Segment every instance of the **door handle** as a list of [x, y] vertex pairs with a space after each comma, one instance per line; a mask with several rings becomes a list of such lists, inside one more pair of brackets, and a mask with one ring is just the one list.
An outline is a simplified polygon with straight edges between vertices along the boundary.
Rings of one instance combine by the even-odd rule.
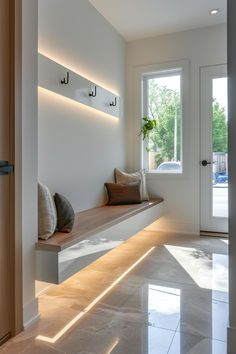
[[4, 161], [0, 160], [0, 176], [2, 175], [6, 175], [10, 174], [14, 172], [14, 165], [9, 164], [9, 162], [8, 161]]
[[201, 165], [202, 163], [202, 166], [206, 167], [208, 165], [212, 164], [211, 160], [210, 162], [206, 160], [202, 160]]

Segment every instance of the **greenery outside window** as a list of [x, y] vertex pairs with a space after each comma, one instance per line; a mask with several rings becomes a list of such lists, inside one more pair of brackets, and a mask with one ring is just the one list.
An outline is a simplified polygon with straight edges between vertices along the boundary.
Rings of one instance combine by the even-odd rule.
[[161, 173], [182, 173], [183, 169], [182, 158], [182, 68], [177, 68], [143, 75], [143, 116], [146, 116], [150, 119], [156, 120], [156, 123], [154, 127], [147, 138], [143, 140], [143, 164], [148, 172]]

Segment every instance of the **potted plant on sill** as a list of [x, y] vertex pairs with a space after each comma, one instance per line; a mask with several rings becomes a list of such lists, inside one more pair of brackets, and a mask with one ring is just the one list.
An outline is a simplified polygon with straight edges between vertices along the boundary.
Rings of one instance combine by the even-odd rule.
[[143, 123], [141, 131], [139, 135], [139, 136], [143, 135], [143, 140], [144, 140], [149, 137], [150, 133], [155, 129], [157, 125], [157, 121], [154, 119], [152, 119], [147, 116], [146, 116], [141, 119], [143, 119]]

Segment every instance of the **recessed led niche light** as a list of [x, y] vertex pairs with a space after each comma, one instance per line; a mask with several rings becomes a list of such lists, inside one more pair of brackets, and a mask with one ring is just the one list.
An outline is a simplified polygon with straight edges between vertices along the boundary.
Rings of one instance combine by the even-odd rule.
[[213, 15], [215, 15], [219, 13], [219, 9], [212, 9], [211, 11], [210, 9], [210, 14]]

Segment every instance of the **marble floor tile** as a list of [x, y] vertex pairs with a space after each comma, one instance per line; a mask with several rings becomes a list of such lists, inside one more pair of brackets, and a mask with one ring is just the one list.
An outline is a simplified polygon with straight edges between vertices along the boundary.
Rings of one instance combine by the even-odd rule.
[[115, 291], [113, 291], [104, 296], [99, 303], [105, 305], [110, 306], [113, 308], [120, 308], [127, 300], [132, 294], [136, 292], [137, 288], [139, 288], [143, 282], [143, 277], [133, 275], [129, 277], [124, 279], [122, 283], [117, 285], [115, 289]]
[[168, 353], [175, 334], [176, 333], [168, 330], [157, 328], [149, 327], [148, 330], [148, 335], [147, 339], [148, 345], [147, 343], [148, 350], [147, 354], [166, 354]]
[[228, 304], [226, 303], [213, 300], [211, 296], [211, 292], [207, 291], [200, 290], [195, 289], [183, 295], [182, 300], [182, 308], [181, 313], [180, 324], [177, 331], [199, 335], [200, 335], [222, 341], [226, 341], [227, 337], [228, 309]]
[[128, 321], [141, 321], [148, 326], [170, 330], [175, 331], [179, 325], [180, 319], [180, 290], [176, 287], [170, 287], [169, 283], [161, 282], [161, 285], [156, 283], [150, 282], [150, 283], [146, 282], [130, 296], [119, 311], [124, 313]]
[[217, 301], [224, 302], [228, 303], [229, 301], [229, 297], [228, 292], [224, 291], [222, 291], [212, 290], [212, 299]]
[[145, 276], [149, 278], [158, 279], [166, 281], [166, 280], [185, 284], [194, 284], [194, 281], [190, 275], [176, 262], [171, 262], [173, 261], [167, 258], [166, 260], [160, 261], [160, 263], [156, 262], [148, 265], [148, 266], [150, 270], [145, 272], [144, 275]]
[[[196, 285], [200, 287], [220, 292], [228, 292], [228, 259], [227, 255], [207, 252], [197, 248], [182, 246], [165, 245], [154, 250], [151, 256], [146, 261], [146, 269], [149, 264], [149, 274], [153, 278], [172, 281], [182, 283]], [[225, 302], [225, 299], [218, 299]]]
[[176, 333], [168, 354], [227, 354], [227, 345], [225, 342], [214, 340], [200, 336], [193, 335], [184, 333]]
[[81, 322], [80, 330], [73, 331], [67, 338], [60, 343], [60, 348], [64, 351], [71, 354], [77, 353], [81, 353], [81, 348], [83, 353], [92, 353], [99, 354], [108, 353], [110, 348], [114, 347], [111, 354], [167, 354], [175, 334], [176, 332], [147, 326], [142, 323], [127, 322], [124, 317], [118, 315], [112, 318], [108, 315], [106, 316], [107, 324], [104, 320], [105, 316], [98, 314], [91, 314], [82, 324]]
[[25, 340], [8, 343], [1, 349], [0, 350], [1, 354], [68, 354], [60, 348], [56, 348], [56, 347], [50, 344], [38, 341], [34, 339]]
[[227, 328], [228, 314], [228, 304], [225, 302], [214, 300], [213, 296], [213, 292], [207, 289], [202, 289], [197, 286], [187, 284], [168, 282], [162, 280], [148, 279], [125, 301], [122, 307], [113, 307], [114, 313], [124, 314], [127, 321], [134, 322], [142, 322], [151, 326], [171, 330], [177, 330], [185, 332], [225, 341]]

